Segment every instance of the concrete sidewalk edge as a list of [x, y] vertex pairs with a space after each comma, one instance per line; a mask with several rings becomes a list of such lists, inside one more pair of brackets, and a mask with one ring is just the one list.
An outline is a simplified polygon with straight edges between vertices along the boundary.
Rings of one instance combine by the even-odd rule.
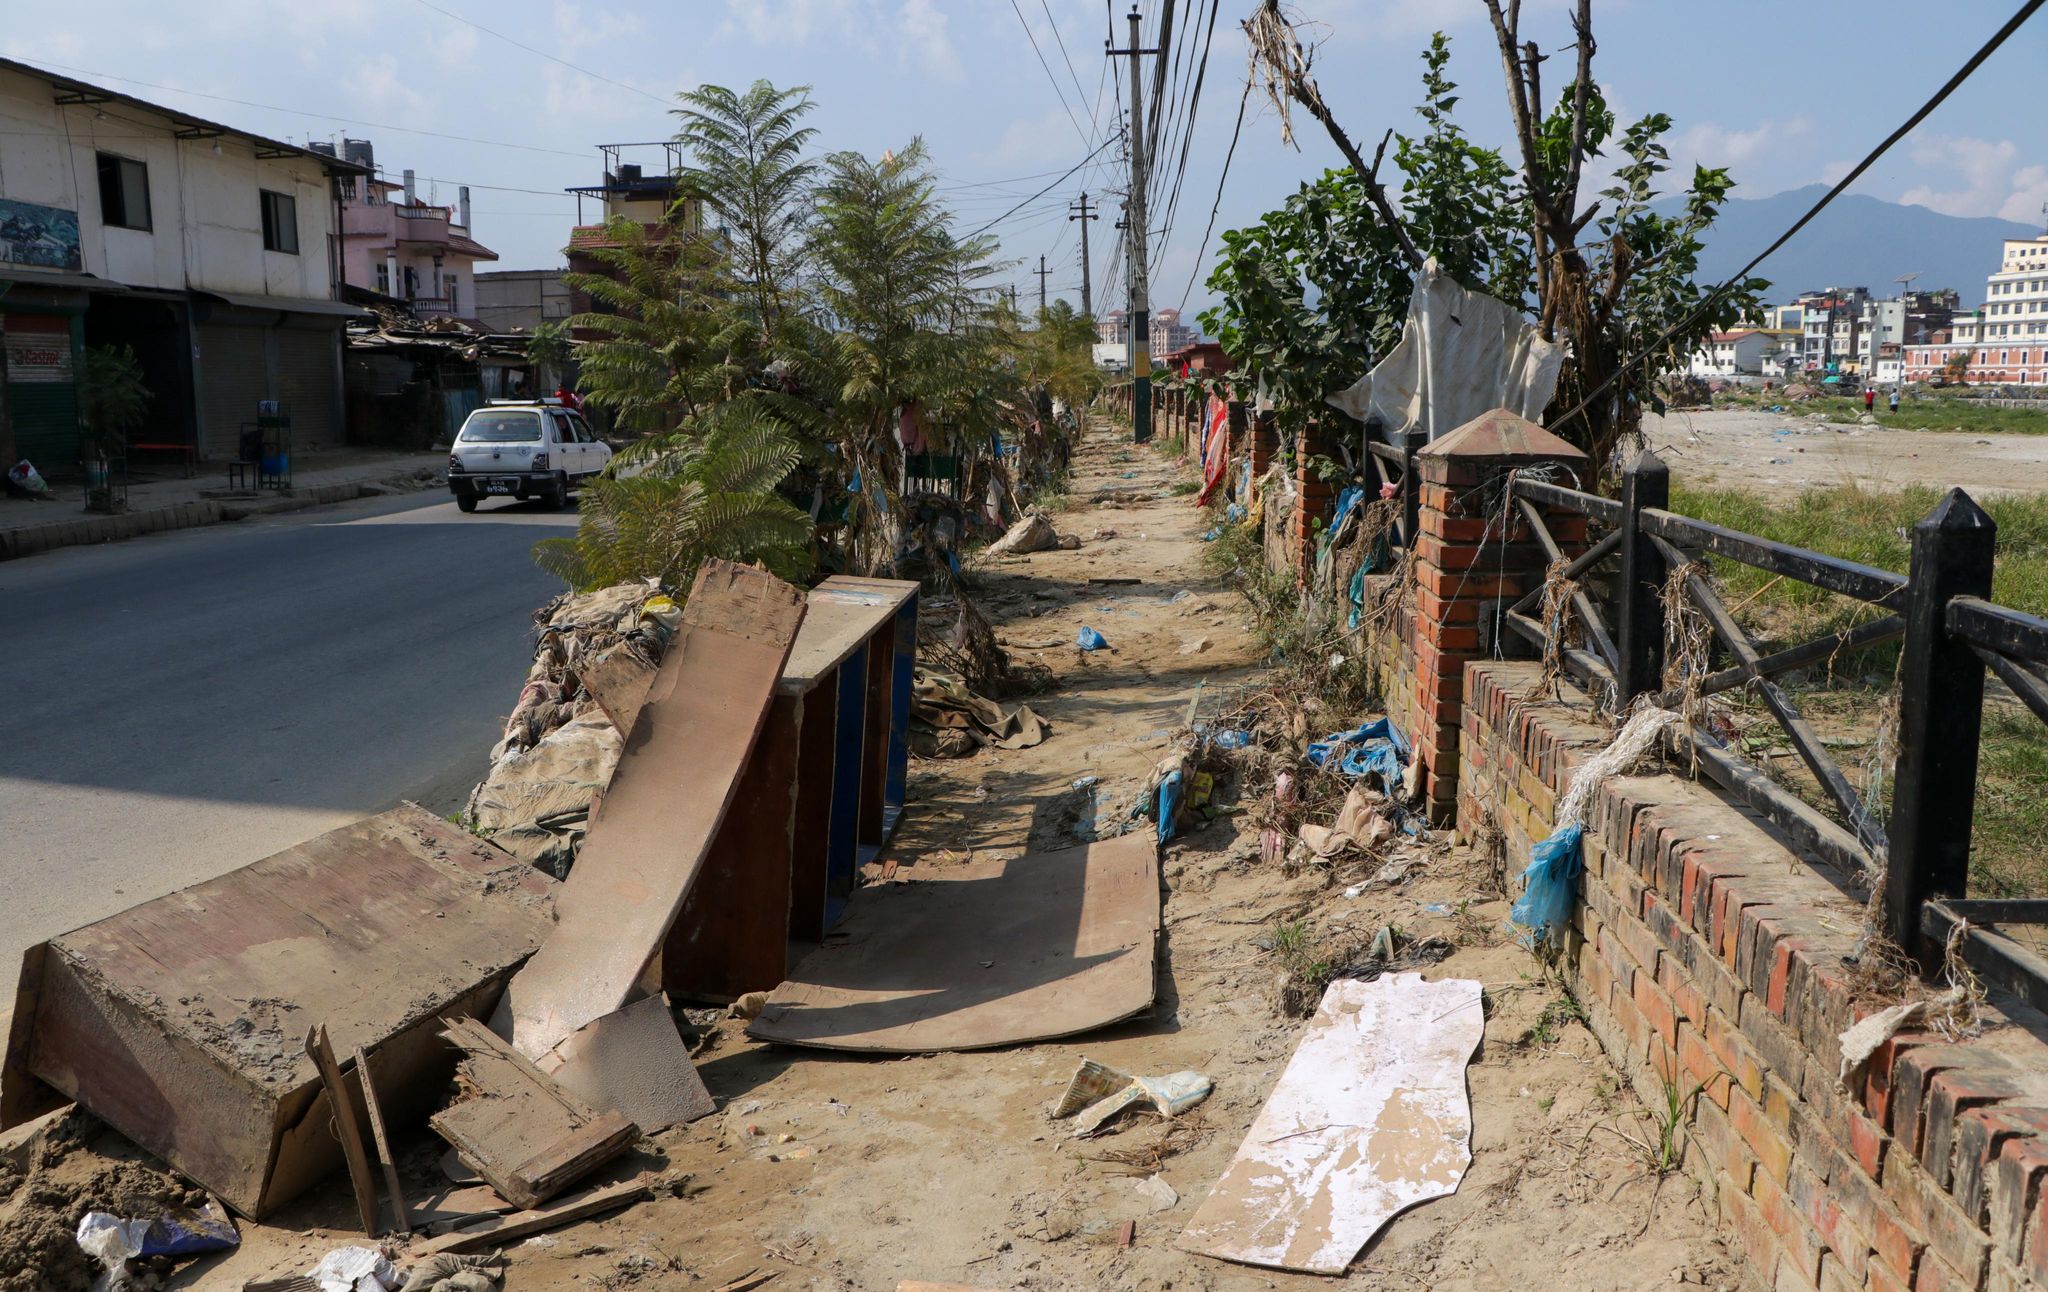
[[379, 481], [353, 481], [300, 488], [289, 496], [260, 500], [198, 500], [114, 515], [88, 515], [44, 524], [0, 529], [0, 562], [65, 547], [116, 541], [139, 536], [309, 508], [389, 492]]

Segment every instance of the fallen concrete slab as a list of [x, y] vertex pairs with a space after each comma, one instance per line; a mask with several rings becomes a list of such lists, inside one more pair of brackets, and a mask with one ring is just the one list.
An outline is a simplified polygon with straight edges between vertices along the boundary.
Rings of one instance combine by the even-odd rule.
[[0, 1088], [0, 1123], [16, 1126], [70, 1098], [251, 1218], [260, 1218], [343, 1164], [334, 1111], [302, 1042], [311, 1024], [323, 1023], [340, 1053], [367, 1052], [375, 1062], [384, 1111], [396, 1125], [425, 1117], [455, 1063], [437, 1020], [489, 1010], [511, 974], [551, 929], [555, 881], [418, 806], [406, 805], [43, 943], [25, 953]]
[[978, 1049], [1078, 1034], [1133, 1016], [1152, 1005], [1160, 903], [1156, 847], [1148, 834], [1137, 833], [1083, 847], [949, 868], [925, 879], [858, 890], [838, 934], [775, 990], [747, 1033], [759, 1039], [830, 1049], [902, 1053]]
[[1420, 974], [1396, 973], [1369, 982], [1342, 978], [1330, 984], [1310, 1027], [1226, 1170], [1179, 1238], [1184, 1250], [1250, 1264], [1340, 1276], [1387, 1219], [1420, 1201], [1455, 1192], [1470, 1160], [1471, 1117], [1465, 1070], [1483, 1035], [1481, 984], [1465, 980], [1425, 981]]
[[806, 608], [803, 593], [766, 572], [723, 561], [709, 561], [700, 569], [677, 630], [639, 712], [576, 863], [558, 899], [559, 923], [537, 954], [512, 980], [492, 1019], [492, 1028], [528, 1057], [538, 1059], [584, 1025], [612, 1013], [640, 995], [639, 984], [686, 900], [738, 785]]

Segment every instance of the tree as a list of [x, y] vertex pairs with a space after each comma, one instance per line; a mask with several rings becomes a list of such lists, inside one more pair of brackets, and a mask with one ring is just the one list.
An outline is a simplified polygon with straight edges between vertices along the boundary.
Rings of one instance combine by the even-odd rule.
[[1947, 380], [1953, 384], [1966, 384], [1972, 357], [1970, 351], [1956, 351], [1951, 354], [1944, 366], [1944, 374]]
[[[1608, 467], [1621, 444], [1635, 436], [1661, 376], [1680, 369], [1696, 343], [1753, 308], [1767, 283], [1754, 278], [1713, 290], [1695, 281], [1703, 235], [1734, 186], [1725, 170], [1697, 167], [1673, 214], [1659, 210], [1670, 118], [1652, 113], [1621, 132], [1590, 72], [1594, 51], [1589, 0], [1579, 0], [1575, 17], [1577, 75], [1546, 110], [1540, 79], [1541, 53], [1519, 37], [1520, 4], [1485, 0], [1503, 54], [1520, 168], [1466, 139], [1451, 120], [1455, 87], [1442, 75], [1449, 44], [1438, 32], [1425, 56], [1424, 134], [1400, 141], [1393, 160], [1403, 177], [1398, 210], [1378, 177], [1387, 141], [1369, 164], [1336, 120], [1308, 71], [1312, 57], [1274, 0], [1265, 0], [1246, 27], [1269, 94], [1284, 116], [1290, 102], [1309, 110], [1352, 163], [1265, 219], [1262, 231], [1224, 240], [1224, 259], [1211, 283], [1225, 303], [1204, 318], [1273, 390], [1281, 367], [1300, 373], [1283, 392], [1310, 405], [1359, 374], [1360, 346], [1378, 353], [1398, 327], [1407, 292], [1395, 290], [1431, 255], [1465, 285], [1534, 311], [1541, 334], [1564, 345], [1567, 359], [1545, 423]], [[1584, 163], [1612, 141], [1622, 156], [1614, 184], [1589, 205], [1579, 205]]]
[[536, 325], [526, 344], [526, 357], [535, 370], [535, 380], [541, 391], [551, 390], [560, 379], [571, 352], [567, 332], [559, 323], [543, 322]]
[[797, 282], [810, 194], [818, 169], [803, 153], [817, 132], [798, 123], [813, 108], [806, 86], [781, 91], [765, 80], [757, 80], [743, 95], [721, 86], [704, 85], [678, 96], [685, 106], [675, 112], [684, 122], [678, 137], [695, 162], [681, 174], [690, 194], [716, 216], [731, 250], [733, 284], [767, 345], [800, 305]]
[[629, 477], [604, 476], [585, 485], [577, 536], [543, 540], [534, 547], [537, 564], [582, 591], [631, 579], [653, 577], [671, 586], [686, 586], [697, 566], [710, 557], [760, 563], [784, 578], [796, 578], [811, 568], [811, 518], [773, 492], [798, 460], [798, 448], [759, 398], [743, 397], [716, 405], [673, 434], [626, 447], [619, 461], [640, 470]]
[[89, 347], [80, 355], [76, 377], [78, 412], [88, 456], [105, 455], [112, 450], [125, 447], [127, 436], [146, 421], [152, 397], [131, 346]]

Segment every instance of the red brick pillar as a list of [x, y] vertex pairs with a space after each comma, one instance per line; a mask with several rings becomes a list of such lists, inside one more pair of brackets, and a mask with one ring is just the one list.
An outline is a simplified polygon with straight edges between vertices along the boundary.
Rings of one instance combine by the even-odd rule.
[[1248, 408], [1242, 401], [1230, 400], [1226, 402], [1226, 425], [1229, 442], [1229, 458], [1234, 463], [1240, 461], [1246, 452], [1248, 429]]
[[1276, 414], [1270, 410], [1253, 413], [1250, 434], [1251, 469], [1254, 480], [1262, 480], [1277, 456], [1279, 439], [1276, 423]]
[[1336, 452], [1329, 433], [1321, 423], [1311, 422], [1298, 434], [1294, 467], [1297, 497], [1294, 521], [1292, 562], [1299, 582], [1305, 586], [1312, 572], [1318, 530], [1315, 522], [1328, 519], [1338, 487], [1325, 481], [1314, 470], [1311, 463], [1312, 456], [1336, 457]]
[[[1494, 633], [1501, 633], [1503, 654], [1526, 654], [1501, 621], [1506, 608], [1542, 582], [1548, 561], [1515, 508], [1504, 510], [1505, 480], [1512, 471], [1549, 466], [1566, 485], [1589, 478], [1585, 454], [1534, 424], [1503, 409], [1488, 413], [1424, 447], [1416, 458], [1422, 486], [1419, 534], [1414, 553], [1415, 601], [1413, 652], [1419, 730], [1412, 737], [1426, 769], [1425, 790], [1429, 820], [1440, 825], [1455, 818], [1465, 663], [1491, 656]], [[1584, 518], [1555, 517], [1550, 529], [1567, 556], [1584, 549]]]

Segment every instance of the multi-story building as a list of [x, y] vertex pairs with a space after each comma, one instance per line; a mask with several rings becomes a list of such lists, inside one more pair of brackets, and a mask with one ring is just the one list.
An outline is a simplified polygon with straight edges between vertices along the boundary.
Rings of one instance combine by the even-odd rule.
[[489, 333], [530, 333], [542, 323], [563, 323], [572, 313], [571, 291], [563, 280], [564, 271], [560, 269], [539, 270], [503, 270], [480, 272], [475, 275], [476, 318]]
[[1853, 363], [1857, 355], [1862, 309], [1870, 298], [1866, 287], [1850, 287], [1803, 293], [1794, 303], [1800, 311], [1803, 336], [1803, 358], [1806, 369], [1823, 371], [1841, 368], [1845, 362]]
[[1934, 381], [1950, 371], [1951, 364], [1965, 364], [1963, 379], [1973, 384], [2048, 385], [2048, 234], [2038, 238], [2005, 240], [1999, 267], [1988, 276], [1985, 304], [1973, 312], [1953, 316], [1945, 336], [1934, 335], [1924, 344], [1907, 345], [1903, 369], [1907, 381]]
[[1155, 357], [1167, 355], [1199, 342], [1202, 338], [1199, 330], [1183, 326], [1180, 321], [1180, 311], [1172, 307], [1163, 307], [1151, 313], [1149, 321], [1149, 352]]
[[1690, 357], [1688, 368], [1691, 375], [1704, 378], [1766, 375], [1766, 360], [1786, 350], [1798, 352], [1801, 333], [1792, 329], [1747, 328], [1712, 334]]
[[1125, 345], [1128, 341], [1128, 316], [1125, 310], [1118, 308], [1110, 311], [1098, 319], [1096, 323], [1099, 341], [1107, 345]]
[[[338, 185], [342, 205], [344, 282], [402, 302], [418, 317], [474, 317], [474, 265], [497, 259], [497, 254], [470, 237], [470, 198], [468, 186], [460, 186], [454, 207], [427, 203], [418, 199], [414, 170], [405, 169], [400, 184], [370, 175], [348, 178]], [[340, 156], [375, 171], [374, 150], [369, 140], [344, 139]], [[314, 151], [335, 155], [333, 145], [313, 144]]]
[[[598, 147], [603, 160], [601, 183], [568, 188], [578, 199], [578, 217], [566, 252], [570, 272], [608, 274], [612, 271], [593, 253], [618, 245], [611, 222], [622, 219], [636, 225], [649, 242], [685, 235], [703, 234], [701, 203], [687, 196], [678, 178], [683, 167], [680, 145], [670, 142], [605, 144]], [[592, 312], [593, 302], [587, 293], [570, 290], [569, 313]], [[586, 212], [585, 199], [595, 201], [596, 211]], [[598, 223], [585, 223], [586, 214], [597, 214]]]
[[363, 311], [338, 299], [343, 262], [336, 181], [365, 176], [365, 167], [15, 61], [0, 59], [0, 325], [8, 357], [7, 395], [14, 445], [0, 444], [0, 459], [28, 458], [44, 470], [67, 470], [82, 457], [75, 366], [85, 347], [131, 347], [151, 395], [144, 423], [129, 439], [222, 459], [237, 453], [240, 433], [261, 415], [290, 417], [294, 444], [304, 449], [343, 441], [341, 331], [344, 318]]

